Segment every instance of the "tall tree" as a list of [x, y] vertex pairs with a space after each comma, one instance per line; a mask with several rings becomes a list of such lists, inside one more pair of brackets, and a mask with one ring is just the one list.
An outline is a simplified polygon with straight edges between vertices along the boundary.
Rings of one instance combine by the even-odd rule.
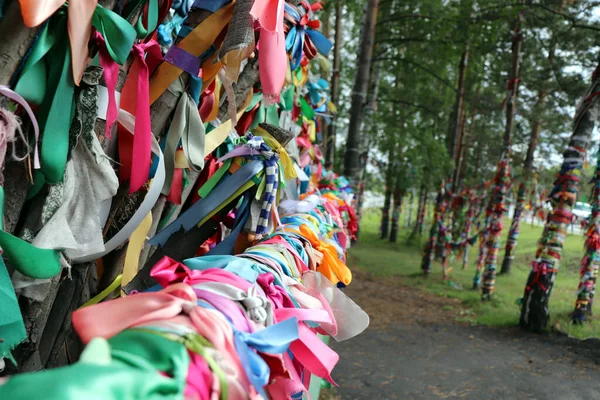
[[489, 227], [490, 233], [487, 239], [487, 251], [485, 265], [485, 270], [483, 274], [482, 295], [483, 300], [489, 299], [494, 292], [497, 257], [500, 245], [500, 237], [502, 230], [502, 221], [504, 210], [504, 197], [510, 184], [510, 157], [511, 137], [517, 102], [519, 83], [519, 71], [521, 59], [521, 49], [523, 37], [521, 32], [522, 12], [520, 10], [515, 21], [512, 43], [512, 61], [510, 77], [508, 85], [508, 94], [506, 100], [506, 123], [503, 138], [504, 151], [505, 151], [504, 159], [500, 161], [497, 171], [495, 186], [490, 202], [492, 216]]
[[382, 210], [382, 217], [380, 227], [380, 236], [382, 240], [388, 238], [389, 230], [389, 223], [390, 215], [389, 215], [391, 204], [393, 188], [394, 162], [394, 146], [390, 145], [388, 152], [388, 161], [386, 169], [385, 186], [384, 202]]
[[[333, 51], [333, 66], [331, 80], [331, 88], [330, 97], [333, 104], [337, 105], [339, 100], [340, 84], [341, 53], [343, 32], [342, 23], [343, 4], [341, 0], [336, 0], [335, 15], [335, 35]], [[327, 165], [334, 165], [335, 161], [334, 159], [336, 151], [336, 130], [337, 116], [335, 116], [332, 122], [326, 127], [326, 150], [325, 159]]]
[[592, 84], [584, 95], [575, 116], [573, 132], [570, 138], [568, 146], [564, 153], [564, 160], [556, 179], [556, 185], [549, 194], [549, 198], [553, 206], [553, 210], [548, 216], [531, 271], [528, 278], [521, 304], [520, 326], [524, 329], [536, 332], [540, 332], [547, 327], [549, 319], [548, 301], [558, 270], [563, 247], [579, 187], [579, 176], [595, 124], [595, 109], [598, 96], [591, 95], [600, 91], [600, 67], [598, 67], [592, 76]]
[[361, 132], [363, 117], [363, 109], [369, 87], [371, 66], [375, 35], [375, 27], [377, 19], [379, 0], [368, 0], [366, 7], [361, 37], [361, 43], [357, 55], [357, 64], [352, 95], [352, 99], [346, 146], [344, 157], [344, 175], [351, 179], [355, 185], [359, 182], [361, 177], [360, 158]]

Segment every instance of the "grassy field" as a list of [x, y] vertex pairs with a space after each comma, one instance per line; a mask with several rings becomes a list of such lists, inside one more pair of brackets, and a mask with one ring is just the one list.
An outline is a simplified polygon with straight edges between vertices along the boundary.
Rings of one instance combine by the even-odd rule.
[[[518, 325], [520, 308], [516, 303], [518, 298], [522, 297], [526, 281], [537, 246], [537, 241], [541, 233], [542, 227], [531, 227], [529, 223], [522, 224], [520, 237], [512, 273], [507, 276], [498, 276], [496, 280], [496, 290], [493, 300], [489, 302], [480, 302], [480, 291], [471, 291], [477, 255], [477, 245], [472, 248], [468, 258], [470, 262], [467, 270], [462, 270], [462, 263], [456, 260], [449, 264], [452, 268], [451, 277], [452, 285], [442, 280], [441, 265], [439, 261], [434, 262], [431, 275], [428, 280], [423, 279], [420, 269], [423, 245], [427, 238], [427, 232], [411, 246], [405, 245], [409, 230], [401, 230], [397, 244], [393, 244], [386, 240], [379, 239], [380, 212], [376, 210], [369, 210], [362, 215], [360, 243], [350, 249], [348, 261], [349, 265], [380, 277], [393, 276], [402, 276], [405, 282], [441, 296], [461, 299], [466, 307], [461, 320], [475, 324], [498, 326]], [[582, 326], [574, 326], [569, 323], [569, 315], [573, 310], [579, 278], [579, 263], [583, 253], [583, 235], [568, 235], [559, 272], [550, 300], [551, 325], [577, 338], [600, 337], [600, 321], [593, 321]], [[503, 260], [506, 230], [509, 225], [507, 220], [503, 234], [503, 240], [499, 262]]]

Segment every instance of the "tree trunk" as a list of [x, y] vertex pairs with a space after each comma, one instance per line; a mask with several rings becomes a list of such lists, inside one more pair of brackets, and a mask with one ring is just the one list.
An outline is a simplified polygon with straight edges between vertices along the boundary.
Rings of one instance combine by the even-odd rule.
[[[523, 170], [523, 177], [518, 191], [516, 204], [511, 225], [509, 231], [505, 248], [505, 253], [500, 274], [509, 274], [511, 269], [515, 254], [515, 250], [518, 243], [520, 221], [522, 219], [529, 186], [528, 181], [531, 175], [535, 151], [541, 133], [542, 119], [538, 117], [533, 126], [530, 138]], [[545, 102], [546, 92], [543, 88], [539, 93], [536, 107], [538, 110], [542, 108]]]
[[553, 210], [547, 219], [533, 266], [527, 281], [521, 306], [520, 326], [524, 329], [539, 332], [546, 328], [549, 320], [548, 302], [558, 270], [563, 246], [568, 227], [571, 222], [572, 211], [579, 188], [578, 170], [582, 169], [585, 156], [594, 128], [595, 120], [593, 108], [598, 97], [589, 96], [600, 89], [600, 67], [597, 67], [593, 75], [593, 82], [583, 98], [576, 113], [573, 132], [566, 150], [562, 167], [557, 176], [556, 185], [549, 194], [549, 198], [553, 205]]
[[[340, 78], [341, 60], [340, 55], [342, 44], [342, 35], [343, 31], [342, 26], [342, 8], [343, 4], [342, 0], [336, 0], [335, 17], [335, 36], [333, 52], [333, 67], [331, 81], [331, 91], [330, 96], [332, 103], [338, 105], [340, 86]], [[337, 116], [334, 116], [333, 119], [326, 129], [326, 148], [325, 161], [327, 167], [335, 165], [336, 141], [336, 124]]]
[[[455, 163], [455, 169], [456, 169], [458, 162], [457, 156], [459, 145], [462, 141], [461, 119], [462, 119], [464, 112], [465, 77], [467, 69], [470, 52], [470, 45], [468, 40], [466, 40], [463, 49], [459, 63], [458, 70], [458, 79], [456, 97], [453, 111], [451, 115], [451, 121], [449, 129], [449, 133], [447, 143], [448, 153]], [[452, 187], [452, 191], [456, 190], [455, 181], [453, 178]], [[456, 177], [456, 172], [452, 175]]]
[[406, 242], [408, 244], [412, 243], [416, 235], [422, 236], [423, 226], [426, 209], [426, 189], [424, 184], [421, 185], [419, 192], [418, 202], [417, 215], [416, 222]]
[[396, 244], [399, 228], [399, 220], [401, 212], [402, 204], [402, 199], [404, 195], [402, 188], [403, 183], [401, 176], [400, 171], [398, 171], [396, 179], [393, 197], [392, 217], [389, 241]]
[[[49, 281], [51, 289], [48, 295], [43, 301], [21, 298], [22, 313], [28, 330], [28, 339], [15, 350], [15, 357], [19, 363], [18, 372], [24, 372], [59, 366], [71, 361], [79, 353], [70, 324], [70, 312], [76, 309], [85, 301], [98, 292], [98, 282], [95, 263], [72, 265], [72, 279], [62, 279], [58, 276]], [[167, 91], [152, 106], [151, 124], [153, 132], [159, 135], [165, 125], [178, 100], [176, 96]], [[239, 105], [258, 78], [257, 62], [250, 60], [235, 86], [237, 104]], [[127, 246], [112, 253], [105, 259], [103, 280], [111, 280], [110, 276], [118, 274], [122, 270], [124, 257]], [[9, 45], [0, 45], [0, 64], [5, 61], [10, 63], [13, 58], [19, 61], [23, 57], [20, 53], [22, 46], [26, 51], [29, 44], [24, 39], [12, 41]], [[13, 222], [11, 230], [16, 224], [22, 203], [16, 204], [19, 197], [11, 194], [6, 211], [11, 213], [8, 222]], [[1, 84], [12, 75], [11, 66], [17, 67], [13, 63], [4, 68], [0, 68]], [[21, 19], [19, 11], [19, 17], [11, 21], [14, 37], [23, 38], [25, 30], [19, 27], [15, 30], [14, 21]], [[191, 13], [187, 22], [193, 27], [203, 20], [202, 16]], [[165, 203], [164, 199], [156, 204], [152, 212], [153, 216], [160, 217]], [[124, 82], [128, 66], [121, 69], [117, 87], [118, 91]], [[98, 120], [95, 127], [99, 137], [104, 135], [104, 123]], [[100, 0], [100, 4], [108, 8], [112, 9], [117, 0]], [[139, 265], [142, 266], [151, 249], [145, 245]], [[190, 182], [188, 187], [190, 192], [197, 175], [193, 172], [188, 175]], [[0, 23], [0, 33], [7, 29], [8, 15]], [[7, 180], [7, 188], [12, 185], [12, 178], [18, 176], [10, 172], [5, 175], [11, 178]], [[127, 220], [132, 215], [120, 210], [120, 219]], [[21, 196], [24, 201], [27, 189], [27, 184]], [[159, 218], [154, 218], [154, 231]], [[225, 117], [220, 108], [219, 118]], [[30, 30], [29, 34], [35, 36], [35, 30]], [[18, 2], [14, 1], [11, 7], [17, 5], [18, 12]], [[196, 12], [208, 16], [208, 12]], [[25, 179], [18, 179], [21, 184]], [[181, 208], [174, 213], [177, 215]], [[138, 18], [134, 17], [132, 23]]]
[[442, 223], [443, 217], [442, 217], [445, 212], [445, 199], [446, 195], [445, 190], [445, 185], [442, 184], [438, 193], [435, 206], [433, 219], [428, 241], [425, 246], [422, 261], [421, 268], [425, 276], [429, 275], [431, 271], [431, 266], [433, 259], [441, 223]]
[[394, 162], [393, 157], [394, 153], [392, 145], [388, 152], [388, 165], [386, 175], [386, 183], [384, 203], [382, 210], [382, 217], [380, 227], [380, 238], [385, 240], [388, 236], [389, 232], [389, 215], [391, 203], [392, 194]]
[[[512, 43], [512, 65], [510, 79], [507, 86], [508, 92], [506, 100], [506, 123], [503, 137], [505, 157], [505, 161], [501, 160], [498, 166], [497, 173], [497, 178], [503, 181], [497, 183], [491, 202], [491, 206], [492, 214], [489, 227], [490, 231], [486, 246], [488, 247], [485, 264], [485, 271], [483, 275], [482, 298], [484, 300], [490, 299], [495, 287], [495, 279], [497, 264], [497, 259], [500, 243], [500, 237], [503, 227], [502, 221], [503, 215], [503, 206], [504, 198], [510, 184], [510, 156], [511, 136], [513, 128], [518, 95], [521, 51], [523, 37], [521, 33], [520, 26], [522, 16], [520, 12], [516, 19]], [[515, 232], [518, 232], [518, 222], [520, 217], [517, 213], [517, 223]], [[503, 165], [504, 161], [507, 165]]]
[[473, 224], [476, 216], [475, 212], [478, 207], [478, 199], [475, 193], [470, 190], [467, 197], [469, 204], [467, 212], [466, 217], [464, 232], [464, 236], [463, 240], [465, 241], [463, 247], [462, 267], [465, 271], [468, 266], [469, 240], [471, 233]]
[[408, 214], [404, 224], [405, 227], [408, 227], [412, 225], [412, 219], [414, 208], [414, 192], [415, 191], [411, 190], [409, 198], [408, 209]]
[[418, 214], [417, 225], [417, 229], [419, 236], [422, 236], [425, 217], [427, 210], [427, 192], [426, 188], [424, 184], [421, 185], [421, 189], [420, 200], [422, 197], [422, 203], [421, 208]]
[[592, 197], [590, 201], [592, 208], [592, 212], [589, 224], [586, 232], [585, 253], [581, 261], [580, 278], [575, 306], [572, 316], [572, 321], [576, 324], [580, 324], [585, 321], [587, 315], [591, 315], [594, 296], [596, 279], [600, 262], [600, 151], [597, 157], [597, 161], [594, 180], [591, 182], [593, 186]]
[[368, 0], [364, 22], [361, 37], [361, 43], [358, 50], [357, 59], [357, 65], [353, 90], [347, 141], [344, 157], [344, 175], [352, 181], [353, 185], [357, 185], [360, 180], [360, 158], [361, 132], [363, 116], [363, 110], [367, 92], [369, 88], [371, 64], [374, 45], [375, 25], [377, 18], [379, 0]]

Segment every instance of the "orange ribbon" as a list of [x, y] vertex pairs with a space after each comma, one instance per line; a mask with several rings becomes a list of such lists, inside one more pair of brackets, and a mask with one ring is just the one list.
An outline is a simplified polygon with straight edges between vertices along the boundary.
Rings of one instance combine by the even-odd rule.
[[[72, 65], [73, 79], [76, 85], [79, 85], [88, 60], [88, 42], [91, 35], [92, 25], [92, 17], [97, 5], [97, 0], [70, 0], [68, 4], [68, 30], [72, 56]], [[19, 0], [24, 23], [27, 27], [32, 28], [40, 25], [51, 16], [65, 3], [64, 0]]]

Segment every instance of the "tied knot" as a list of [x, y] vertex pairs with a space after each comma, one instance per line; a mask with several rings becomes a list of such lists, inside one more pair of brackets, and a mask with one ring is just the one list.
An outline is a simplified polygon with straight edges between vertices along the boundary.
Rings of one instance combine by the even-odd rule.
[[247, 141], [246, 146], [251, 149], [251, 154], [260, 154], [266, 160], [271, 160], [275, 161], [279, 159], [279, 154], [274, 151], [269, 147], [261, 136], [255, 136], [249, 133], [246, 137]]
[[251, 287], [248, 291], [246, 298], [242, 300], [242, 303], [246, 309], [248, 317], [255, 322], [260, 323], [266, 323], [268, 314], [266, 309], [267, 303], [265, 298], [258, 296], [254, 287]]

